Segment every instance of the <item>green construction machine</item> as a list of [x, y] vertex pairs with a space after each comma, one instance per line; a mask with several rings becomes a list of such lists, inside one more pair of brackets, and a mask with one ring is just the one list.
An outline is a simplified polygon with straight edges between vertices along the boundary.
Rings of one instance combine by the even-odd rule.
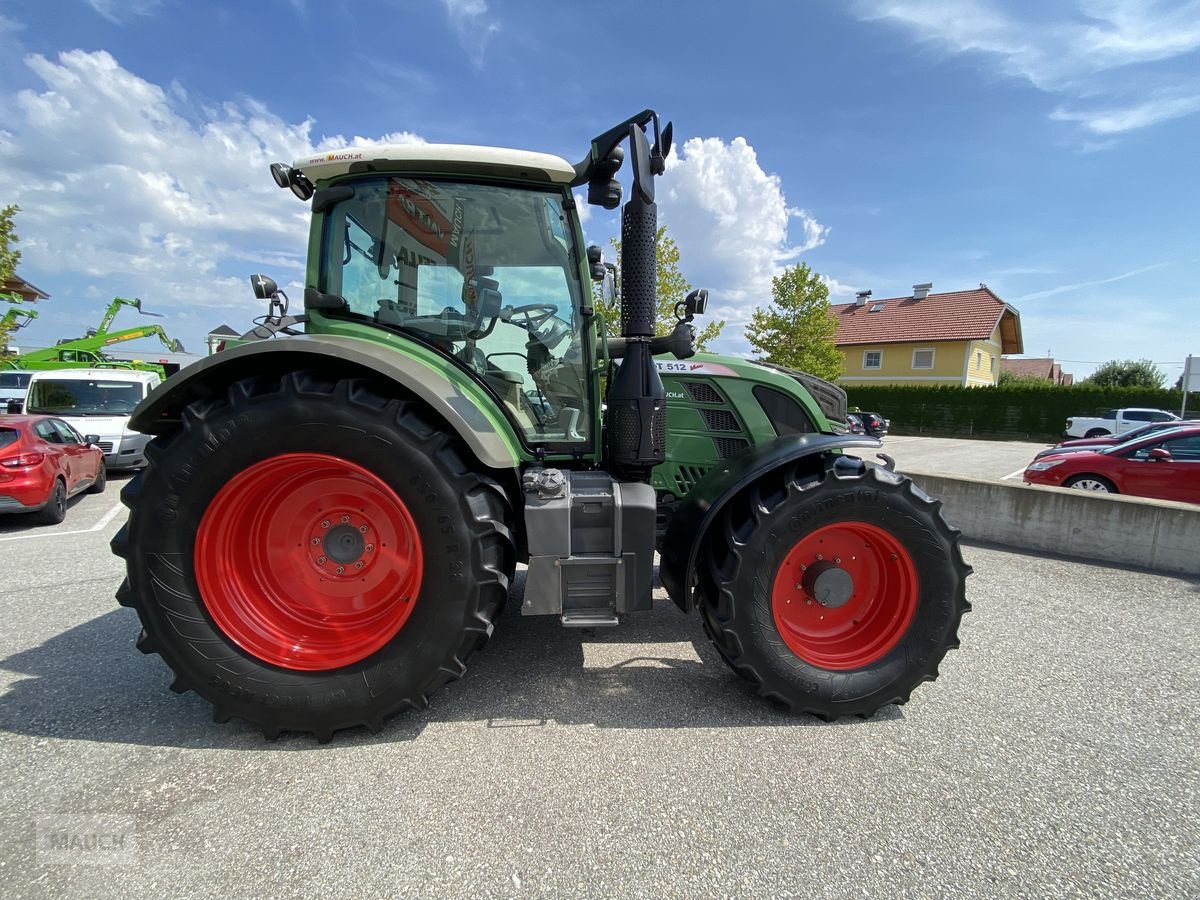
[[[323, 742], [344, 727], [372, 729], [462, 675], [469, 655], [487, 641], [524, 563], [521, 615], [556, 615], [567, 628], [607, 628], [651, 607], [657, 548], [661, 583], [683, 613], [695, 612], [719, 654], [762, 695], [799, 714], [868, 716], [934, 678], [968, 607], [959, 539], [933, 500], [896, 472], [876, 439], [839, 432], [846, 394], [834, 385], [789, 369], [694, 352], [693, 318], [703, 313], [707, 294], [697, 290], [678, 306], [674, 331], [655, 337], [655, 182], [670, 148], [671, 128], [648, 109], [596, 137], [579, 164], [537, 152], [454, 145], [357, 146], [271, 166], [276, 183], [312, 205], [303, 314], [288, 316], [285, 295], [264, 275], [251, 277], [256, 295], [273, 306], [258, 335], [176, 374], [141, 403], [130, 426], [151, 436], [146, 467], [122, 492], [130, 517], [112, 543], [128, 571], [116, 597], [141, 618], [140, 650], [159, 654], [174, 673], [173, 690], [193, 690], [212, 704], [217, 722], [240, 716], [273, 738], [284, 731], [310, 732]], [[593, 281], [619, 296], [598, 247], [585, 247], [575, 189], [606, 210], [621, 205], [620, 168], [628, 154], [632, 170], [621, 226], [620, 338], [610, 339], [592, 298]]]
[[[98, 328], [89, 328], [83, 337], [61, 340], [54, 346], [0, 359], [0, 365], [11, 369], [40, 370], [79, 368], [126, 369], [157, 372], [163, 379], [179, 370], [179, 365], [170, 363], [116, 360], [104, 353], [103, 348], [116, 344], [146, 337], [157, 337], [169, 353], [183, 352], [183, 346], [178, 340], [170, 338], [161, 325], [147, 325], [113, 331], [111, 327], [121, 307], [129, 307], [145, 316], [161, 317], [161, 314], [142, 310], [140, 298], [131, 299], [116, 297], [107, 307]], [[14, 309], [9, 314], [22, 312]]]

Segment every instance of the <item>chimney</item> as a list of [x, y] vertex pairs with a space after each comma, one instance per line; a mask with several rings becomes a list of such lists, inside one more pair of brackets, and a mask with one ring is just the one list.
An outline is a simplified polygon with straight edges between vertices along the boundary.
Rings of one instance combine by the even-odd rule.
[[863, 307], [872, 294], [872, 290], [856, 291], [855, 300], [855, 307]]
[[932, 282], [927, 283], [917, 284], [913, 285], [913, 299], [918, 301], [926, 298], [932, 288]]

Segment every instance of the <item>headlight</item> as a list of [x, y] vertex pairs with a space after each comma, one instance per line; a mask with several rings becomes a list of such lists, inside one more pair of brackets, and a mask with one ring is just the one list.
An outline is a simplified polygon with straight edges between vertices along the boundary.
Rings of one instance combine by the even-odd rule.
[[1066, 460], [1058, 459], [1052, 459], [1050, 460], [1038, 461], [1030, 464], [1026, 469], [1030, 471], [1044, 471], [1059, 465]]

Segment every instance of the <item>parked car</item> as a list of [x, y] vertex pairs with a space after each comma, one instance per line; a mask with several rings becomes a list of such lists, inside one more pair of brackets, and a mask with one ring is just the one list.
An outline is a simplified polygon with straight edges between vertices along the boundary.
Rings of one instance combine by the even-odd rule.
[[19, 413], [23, 411], [23, 406], [32, 372], [23, 370], [0, 370], [0, 415], [10, 412]]
[[1180, 417], [1165, 410], [1142, 408], [1109, 409], [1102, 417], [1072, 417], [1067, 419], [1064, 430], [1066, 436], [1072, 438], [1091, 438], [1110, 435], [1119, 435], [1150, 422], [1179, 421]]
[[851, 434], [866, 434], [865, 426], [858, 414], [848, 413], [846, 417], [847, 432]]
[[858, 411], [854, 413], [863, 423], [865, 429], [865, 433], [872, 436], [881, 437], [886, 436], [891, 423], [880, 414], [871, 412]]
[[1067, 487], [1076, 489], [1196, 503], [1200, 503], [1200, 426], [1187, 426], [1165, 430], [1130, 442], [1096, 450], [1070, 451], [1045, 456], [1032, 462], [1023, 474], [1025, 483]]
[[162, 379], [156, 372], [116, 369], [65, 369], [35, 372], [29, 384], [25, 412], [32, 414], [54, 415], [65, 420], [80, 432], [96, 434], [109, 469], [126, 469], [139, 467], [145, 464], [145, 447], [150, 437], [129, 428], [130, 416], [136, 407]]
[[96, 444], [96, 435], [82, 436], [66, 422], [58, 418], [45, 416], [11, 415], [0, 418], [0, 513], [33, 513], [41, 524], [57, 524], [65, 518], [68, 498], [82, 491], [100, 494], [106, 487], [106, 469], [102, 452]]
[[1200, 425], [1200, 420], [1169, 420], [1149, 423], [1120, 435], [1114, 435], [1062, 441], [1056, 446], [1038, 452], [1034, 459], [1063, 452], [1072, 452], [1088, 450], [1095, 450], [1126, 443], [1148, 436], [1163, 430], [1190, 425]]

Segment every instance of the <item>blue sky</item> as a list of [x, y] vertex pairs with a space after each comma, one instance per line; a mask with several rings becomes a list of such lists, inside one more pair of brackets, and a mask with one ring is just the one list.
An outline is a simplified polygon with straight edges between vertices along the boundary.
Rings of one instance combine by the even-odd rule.
[[[677, 150], [659, 189], [660, 218], [680, 244], [684, 276], [711, 291], [710, 311], [731, 321], [717, 349], [746, 352], [740, 324], [769, 294], [771, 273], [802, 260], [829, 279], [835, 303], [870, 288], [876, 298], [906, 294], [916, 282], [934, 281], [935, 292], [987, 284], [1021, 313], [1027, 356], [1050, 352], [1079, 377], [1107, 358], [1151, 358], [1175, 379], [1188, 352], [1200, 355], [1200, 154], [1200, 2], [1077, 0], [1023, 4], [996, 0], [874, 0], [661, 4], [625, 2], [550, 4], [528, 0], [258, 0], [254, 3], [177, 0], [9, 1], [0, 11], [0, 203], [20, 203], [21, 273], [54, 297], [19, 340], [30, 345], [80, 333], [113, 295], [140, 296], [192, 350], [216, 323], [244, 326], [260, 311], [246, 279], [258, 270], [296, 287], [302, 280], [305, 207], [272, 185], [266, 164], [349, 143], [418, 139], [542, 149], [577, 161], [591, 136], [648, 105], [675, 122]], [[617, 220], [596, 210], [584, 225], [590, 239], [605, 243]]]

